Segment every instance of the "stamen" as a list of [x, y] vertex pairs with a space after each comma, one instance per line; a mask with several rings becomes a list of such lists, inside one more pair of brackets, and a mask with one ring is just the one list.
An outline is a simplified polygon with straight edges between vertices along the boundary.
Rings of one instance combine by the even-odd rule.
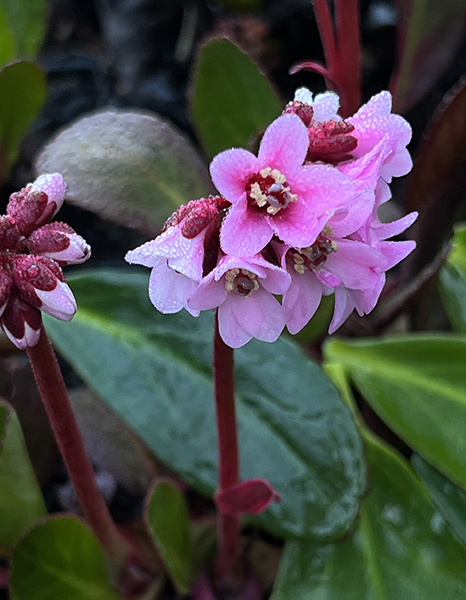
[[245, 269], [234, 268], [228, 271], [225, 276], [225, 289], [229, 292], [235, 292], [240, 295], [245, 297], [259, 288], [259, 284], [256, 278], [256, 275]]
[[293, 261], [293, 269], [299, 274], [304, 274], [306, 270], [317, 271], [324, 265], [327, 260], [329, 254], [337, 251], [338, 247], [336, 242], [327, 236], [334, 235], [329, 227], [325, 227], [314, 243], [309, 247], [302, 249], [299, 253], [296, 249], [290, 254]]
[[286, 178], [279, 170], [266, 167], [257, 174], [252, 175], [246, 183], [246, 191], [249, 204], [255, 208], [272, 216], [288, 206], [290, 202], [297, 202], [297, 195], [290, 193], [290, 189], [286, 184]]

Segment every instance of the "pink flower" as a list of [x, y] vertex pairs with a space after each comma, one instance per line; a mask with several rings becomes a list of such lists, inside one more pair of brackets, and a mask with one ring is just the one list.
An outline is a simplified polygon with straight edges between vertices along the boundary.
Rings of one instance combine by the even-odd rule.
[[381, 182], [374, 182], [385, 189], [379, 193], [387, 197], [387, 188], [385, 184], [391, 182], [392, 177], [405, 175], [412, 168], [412, 160], [406, 147], [411, 138], [411, 127], [401, 116], [391, 113], [391, 94], [386, 90], [374, 96], [351, 117], [343, 121], [338, 114], [339, 100], [337, 94], [329, 91], [314, 98], [307, 88], [299, 88], [295, 94], [295, 99], [286, 107], [285, 112], [298, 114], [308, 128], [309, 144], [307, 163], [318, 160], [337, 165], [339, 170], [354, 179], [360, 178], [361, 170], [367, 169], [369, 155], [380, 155], [381, 162], [378, 171]]
[[221, 258], [216, 268], [203, 279], [195, 293], [188, 302], [190, 307], [195, 310], [205, 310], [218, 308], [219, 332], [225, 343], [233, 348], [241, 347], [253, 337], [263, 341], [272, 342], [278, 338], [285, 325], [285, 320], [282, 307], [273, 294], [283, 294], [290, 285], [290, 277], [286, 271], [269, 263], [260, 255], [247, 258], [225, 256]]
[[[233, 204], [222, 225], [220, 241], [222, 249], [226, 254], [245, 257], [257, 254], [268, 244], [274, 235], [287, 244], [298, 247], [305, 247], [311, 245], [329, 219], [340, 207], [348, 207], [355, 201], [365, 206], [360, 218], [362, 224], [371, 211], [374, 201], [373, 194], [359, 186], [330, 166], [321, 164], [302, 166], [307, 153], [309, 142], [306, 127], [296, 115], [284, 115], [273, 122], [265, 132], [257, 157], [243, 149], [226, 150], [214, 158], [210, 167], [212, 179], [220, 193]], [[346, 208], [344, 214], [339, 214], [339, 220], [343, 220], [350, 211]]]
[[74, 316], [77, 308], [75, 299], [64, 278], [60, 265], [82, 263], [90, 257], [90, 246], [65, 223], [49, 223], [63, 202], [67, 186], [58, 173], [49, 175], [43, 175], [20, 191], [11, 195], [7, 208], [7, 215], [0, 216], [0, 324], [11, 341], [18, 347], [23, 349], [35, 345], [39, 340], [42, 323], [40, 310], [67, 322]]
[[158, 237], [127, 253], [124, 260], [132, 264], [139, 264], [152, 269], [149, 284], [149, 297], [154, 306], [165, 315], [175, 313], [184, 308], [195, 317], [200, 313], [188, 305], [188, 299], [192, 296], [203, 276], [204, 262], [213, 245], [214, 260], [216, 263], [218, 252], [218, 230], [219, 214], [230, 204], [220, 197], [212, 197], [189, 202], [186, 206], [182, 205], [167, 221], [162, 232]]

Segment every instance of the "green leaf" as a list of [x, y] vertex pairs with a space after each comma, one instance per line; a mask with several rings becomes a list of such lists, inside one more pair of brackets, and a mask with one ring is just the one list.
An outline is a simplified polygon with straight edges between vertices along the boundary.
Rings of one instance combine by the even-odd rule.
[[439, 289], [442, 302], [454, 330], [459, 333], [466, 333], [466, 225], [462, 224], [455, 228], [455, 232], [453, 240], [453, 246], [446, 263], [442, 269], [439, 276]]
[[279, 116], [283, 108], [268, 82], [248, 56], [227, 39], [214, 39], [207, 43], [200, 51], [194, 73], [194, 80], [191, 104], [192, 120], [207, 156], [212, 157], [221, 151], [231, 147], [246, 147], [253, 137], [265, 129], [273, 120]]
[[26, 62], [17, 62], [6, 67], [0, 71], [0, 180], [5, 177], [18, 155], [20, 142], [34, 121], [45, 100], [46, 94], [45, 76], [42, 70], [34, 64]]
[[52, 599], [75, 600], [119, 600], [120, 596], [110, 585], [103, 552], [94, 536], [81, 521], [73, 517], [57, 517], [46, 520], [33, 528], [16, 546], [12, 559], [10, 588], [12, 600], [48, 600]]
[[47, 10], [48, 6], [46, 0], [27, 0], [27, 2], [15, 0], [0, 0], [0, 67], [15, 59], [31, 59], [36, 57], [45, 33]]
[[316, 545], [308, 541], [290, 541], [286, 544], [279, 574], [271, 600], [414, 600], [462, 600], [466, 594], [465, 549], [452, 534], [445, 520], [433, 507], [418, 480], [404, 460], [372, 436], [365, 434], [366, 453], [369, 466], [370, 484], [368, 496], [364, 499], [358, 524], [351, 536], [340, 544]]
[[146, 511], [146, 520], [149, 530], [153, 534], [156, 545], [163, 559], [169, 573], [177, 589], [181, 594], [189, 591], [193, 573], [193, 549], [187, 503], [182, 493], [172, 484], [166, 481], [156, 483], [148, 500]]
[[332, 341], [326, 345], [326, 359], [341, 364], [361, 393], [383, 420], [409, 445], [435, 466], [459, 484], [466, 487], [466, 472], [465, 468], [466, 438], [464, 434], [466, 427], [466, 338], [449, 335], [413, 335], [409, 336], [348, 342]]
[[417, 473], [423, 482], [438, 509], [461, 541], [466, 545], [466, 492], [457, 486], [425, 461], [418, 455], [414, 454], [411, 460], [414, 467]]
[[36, 162], [36, 172], [60, 172], [68, 185], [67, 200], [113, 222], [140, 230], [150, 235], [157, 235], [165, 219], [182, 204], [207, 195], [213, 190], [207, 169], [191, 142], [172, 124], [155, 113], [111, 110], [98, 113], [81, 119], [60, 133], [43, 149]]
[[13, 410], [7, 403], [0, 401], [0, 525], [0, 555], [9, 553], [18, 536], [35, 521], [45, 515], [46, 511], [42, 495], [29, 459], [18, 418]]
[[[47, 328], [59, 350], [92, 388], [129, 423], [158, 457], [201, 493], [212, 494], [217, 484], [216, 438], [211, 367], [213, 315], [204, 313], [198, 320], [183, 312], [173, 315], [160, 315], [147, 299], [147, 275], [133, 272], [99, 272], [78, 276], [70, 281], [80, 308], [72, 322], [66, 324], [47, 318]], [[266, 478], [282, 496], [281, 503], [275, 503], [254, 521], [278, 535], [332, 539], [342, 536], [356, 516], [360, 497], [366, 482], [360, 439], [347, 407], [342, 403], [337, 391], [316, 365], [306, 358], [296, 345], [284, 339], [272, 345], [253, 341], [235, 353], [238, 412], [242, 478]]]

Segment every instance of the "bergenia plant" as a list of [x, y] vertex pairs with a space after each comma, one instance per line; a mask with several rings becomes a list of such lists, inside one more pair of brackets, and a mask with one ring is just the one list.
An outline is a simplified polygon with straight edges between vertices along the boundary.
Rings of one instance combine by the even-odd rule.
[[[147, 111], [108, 110], [78, 119], [41, 150], [36, 166], [37, 179], [12, 193], [25, 165], [11, 171], [11, 180], [5, 179], [5, 215], [0, 216], [0, 352], [11, 353], [18, 370], [27, 355], [60, 456], [46, 467], [46, 507], [12, 407], [0, 398], [0, 595], [8, 587], [9, 600], [98, 598], [99, 600], [461, 599], [466, 597], [466, 477], [464, 468], [466, 236], [464, 227], [456, 229], [453, 246], [445, 245], [449, 209], [465, 209], [456, 201], [465, 149], [466, 83], [434, 119], [414, 166], [409, 149], [413, 130], [404, 116], [412, 98], [429, 88], [424, 57], [430, 44], [417, 42], [424, 4], [410, 1], [410, 24], [400, 37], [400, 62], [387, 92], [385, 84], [361, 85], [360, 9], [356, 0], [311, 0], [324, 54], [324, 64], [313, 59], [285, 69], [300, 80], [274, 81], [282, 97], [230, 37], [236, 36], [263, 65], [274, 65], [280, 52], [269, 32], [281, 31], [275, 1], [245, 17], [243, 1], [205, 5], [214, 32], [226, 31], [228, 39], [208, 39], [192, 64], [191, 122], [184, 127], [194, 134], [207, 162], [194, 144], [164, 119]], [[44, 78], [30, 62], [0, 67], [0, 102], [16, 95], [30, 108]], [[92, 254], [89, 244], [70, 225], [55, 219], [65, 199], [100, 216], [92, 257], [106, 269], [80, 270]], [[144, 107], [160, 96], [172, 97], [172, 77], [154, 78], [135, 90], [115, 57], [108, 57], [117, 81], [115, 105], [144, 93]], [[188, 61], [204, 12], [186, 6], [181, 29], [167, 53], [181, 72]], [[7, 178], [20, 146], [0, 111], [0, 177]], [[121, 7], [95, 10], [110, 19], [98, 46], [120, 47], [111, 36], [121, 34]], [[386, 26], [392, 3], [365, 2], [363, 9], [366, 32], [381, 20]], [[448, 326], [444, 312], [430, 307], [437, 301], [429, 284], [439, 272], [442, 304], [456, 334], [443, 332]], [[430, 12], [428, 32], [447, 30], [452, 21]], [[67, 362], [65, 380], [48, 335]], [[18, 31], [8, 31], [5, 62], [10, 56]], [[143, 32], [145, 19], [137, 20], [140, 42], [154, 37]], [[406, 329], [441, 329], [434, 335], [411, 334]], [[119, 249], [112, 247], [125, 226], [124, 241]], [[236, 5], [242, 10], [231, 19], [222, 19]], [[59, 507], [75, 515], [46, 515]], [[66, 282], [63, 269], [73, 265], [76, 270]], [[366, 47], [364, 67], [370, 70], [371, 54]], [[32, 449], [27, 416], [23, 432]], [[11, 376], [13, 398], [21, 385]], [[121, 53], [134, 57], [121, 39]], [[442, 62], [451, 43], [433, 61]], [[391, 330], [403, 335], [375, 338]], [[0, 389], [8, 389], [0, 372]]]

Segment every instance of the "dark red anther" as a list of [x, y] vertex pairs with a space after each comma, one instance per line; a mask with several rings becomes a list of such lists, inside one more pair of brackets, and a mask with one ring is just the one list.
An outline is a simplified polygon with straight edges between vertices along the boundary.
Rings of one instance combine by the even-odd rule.
[[350, 135], [354, 130], [354, 126], [344, 121], [331, 121], [317, 122], [308, 128], [309, 142], [309, 147], [306, 159], [306, 162], [311, 162], [320, 161], [334, 164], [351, 158], [351, 153], [357, 146], [357, 140], [354, 136]]
[[17, 227], [21, 234], [27, 237], [36, 229], [51, 220], [56, 212], [57, 206], [55, 202], [49, 202], [47, 194], [43, 192], [35, 192], [29, 193], [28, 188], [24, 188], [19, 192], [13, 193], [10, 197], [7, 207], [7, 214], [14, 219]]
[[13, 217], [6, 215], [2, 215], [0, 218], [0, 251], [4, 251], [9, 250], [14, 252], [18, 245], [21, 238], [21, 235], [16, 225], [15, 220]]
[[295, 114], [299, 117], [306, 127], [310, 127], [313, 118], [314, 112], [313, 107], [309, 104], [304, 103], [299, 101], [294, 101], [288, 103], [284, 110], [282, 114]]

